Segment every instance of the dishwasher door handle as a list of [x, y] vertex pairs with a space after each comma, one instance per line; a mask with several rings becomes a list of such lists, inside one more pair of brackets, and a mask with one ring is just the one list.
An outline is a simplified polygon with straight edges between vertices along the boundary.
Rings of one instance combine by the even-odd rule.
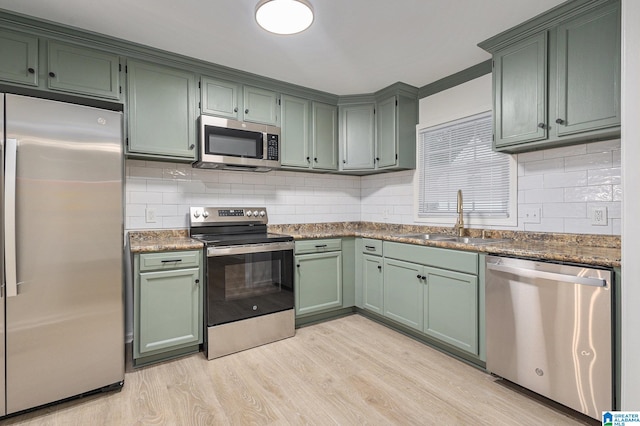
[[606, 287], [608, 282], [604, 279], [585, 277], [570, 275], [559, 273], [535, 270], [534, 269], [522, 268], [487, 262], [487, 268], [495, 271], [504, 272], [527, 278], [539, 278], [575, 284], [585, 285], [597, 287]]

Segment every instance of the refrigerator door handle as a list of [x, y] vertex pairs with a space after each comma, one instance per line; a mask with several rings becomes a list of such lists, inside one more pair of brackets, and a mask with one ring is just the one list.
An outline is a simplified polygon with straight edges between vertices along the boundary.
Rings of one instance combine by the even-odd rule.
[[5, 273], [6, 279], [5, 290], [7, 298], [17, 296], [17, 276], [16, 253], [16, 234], [15, 230], [16, 220], [16, 185], [17, 163], [17, 139], [6, 139], [5, 150], [5, 196], [4, 203], [5, 267]]

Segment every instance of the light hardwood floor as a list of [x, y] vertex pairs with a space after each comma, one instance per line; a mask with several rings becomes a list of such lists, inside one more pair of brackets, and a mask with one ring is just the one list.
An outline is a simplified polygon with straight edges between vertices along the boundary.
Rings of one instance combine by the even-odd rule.
[[386, 425], [577, 425], [583, 422], [502, 385], [491, 376], [362, 316], [353, 315], [296, 330], [295, 337], [210, 361], [198, 354], [126, 373], [124, 389], [120, 392], [90, 397], [57, 405], [2, 421], [2, 425], [233, 425], [363, 424]]

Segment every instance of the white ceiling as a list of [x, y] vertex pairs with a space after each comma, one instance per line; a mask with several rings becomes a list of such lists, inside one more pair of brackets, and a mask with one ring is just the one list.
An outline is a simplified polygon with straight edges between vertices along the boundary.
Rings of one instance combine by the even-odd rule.
[[0, 8], [104, 34], [307, 87], [339, 95], [370, 93], [399, 81], [420, 87], [489, 59], [490, 55], [476, 46], [481, 41], [522, 22], [563, 2], [555, 0], [311, 0], [316, 13], [315, 21], [311, 28], [300, 34], [291, 36], [277, 36], [260, 29], [255, 22], [254, 13], [257, 0], [0, 0]]

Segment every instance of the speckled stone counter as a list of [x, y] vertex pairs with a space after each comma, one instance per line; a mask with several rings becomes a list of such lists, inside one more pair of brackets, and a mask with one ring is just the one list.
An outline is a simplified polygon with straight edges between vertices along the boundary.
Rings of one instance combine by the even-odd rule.
[[[338, 238], [345, 237], [360, 237], [485, 253], [499, 255], [523, 257], [610, 267], [619, 267], [621, 259], [620, 236], [577, 234], [537, 233], [528, 232], [496, 230], [486, 230], [487, 241], [494, 239], [507, 239], [507, 241], [495, 242], [484, 244], [467, 244], [449, 241], [437, 241], [403, 237], [399, 235], [414, 233], [442, 233], [454, 235], [451, 227], [434, 227], [411, 225], [401, 225], [365, 222], [339, 222], [334, 223], [278, 225], [268, 225], [269, 232], [292, 235], [296, 239]], [[204, 244], [188, 237], [188, 230], [162, 230], [158, 231], [129, 231], [130, 249], [132, 253], [201, 249]], [[465, 235], [471, 237], [480, 238], [483, 230], [475, 229], [467, 229]]]
[[[442, 233], [454, 235], [451, 227], [434, 227], [410, 225], [400, 225], [364, 222], [342, 222], [335, 223], [281, 225], [269, 225], [269, 232], [288, 234], [297, 239], [307, 239], [341, 237], [361, 237], [438, 247], [470, 251], [499, 255], [523, 257], [610, 267], [619, 267], [621, 259], [620, 236], [577, 234], [539, 233], [515, 231], [493, 230], [486, 230], [486, 239], [508, 239], [507, 241], [484, 244], [469, 244], [447, 241], [437, 241], [403, 237], [398, 235], [414, 233]], [[480, 238], [483, 230], [467, 229], [465, 236]]]
[[129, 241], [129, 246], [131, 253], [160, 252], [165, 251], [188, 250], [199, 250], [203, 248], [203, 243], [189, 237], [188, 230], [156, 230], [152, 231], [129, 231], [128, 235]]

